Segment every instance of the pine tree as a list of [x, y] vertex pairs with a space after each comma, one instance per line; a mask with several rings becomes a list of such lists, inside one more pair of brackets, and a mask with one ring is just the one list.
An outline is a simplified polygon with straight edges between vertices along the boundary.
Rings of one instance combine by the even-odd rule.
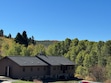
[[28, 44], [28, 39], [26, 31], [23, 31], [22, 35], [23, 41], [23, 43], [27, 48]]

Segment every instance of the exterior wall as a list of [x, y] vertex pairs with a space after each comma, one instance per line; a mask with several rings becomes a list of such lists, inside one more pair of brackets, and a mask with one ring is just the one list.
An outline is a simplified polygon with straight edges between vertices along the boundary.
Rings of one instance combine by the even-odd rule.
[[75, 77], [74, 76], [75, 71], [74, 73], [75, 70], [75, 66], [73, 64], [72, 66], [68, 66], [67, 69], [66, 73], [71, 77]]
[[21, 79], [27, 79], [27, 80], [31, 79], [35, 79], [36, 77], [36, 79], [42, 77], [43, 77], [48, 74], [48, 67], [46, 66], [34, 66], [36, 67], [32, 66], [23, 66], [25, 67], [20, 66], [14, 62], [7, 58], [5, 58], [1, 60], [0, 63], [0, 75], [8, 76], [6, 75], [6, 71], [7, 73], [6, 67], [9, 67], [9, 77]]
[[[17, 64], [16, 64], [12, 61], [7, 58], [5, 58], [1, 60], [0, 63], [0, 75], [8, 76], [6, 75], [7, 69], [8, 66], [9, 68], [9, 76], [12, 77], [13, 77], [14, 72], [12, 71], [16, 71], [16, 73], [19, 73], [19, 68]], [[13, 67], [14, 67], [14, 68], [13, 69]]]
[[70, 65], [69, 67], [69, 65], [63, 66], [63, 68], [60, 66], [20, 66], [14, 62], [10, 60], [10, 59], [6, 57], [7, 58], [5, 58], [1, 60], [0, 61], [0, 75], [8, 76], [5, 74], [7, 74], [6, 71], [7, 73], [6, 67], [9, 67], [9, 77], [21, 79], [25, 79], [29, 80], [30, 79], [34, 79], [41, 78], [49, 76], [55, 78], [60, 78], [58, 77], [63, 76], [70, 77], [74, 75], [74, 65]]
[[[21, 67], [20, 69], [21, 75], [23, 79], [32, 79], [43, 78], [46, 74], [47, 76], [48, 70], [47, 66], [43, 66], [33, 67], [28, 66], [30, 67]], [[16, 74], [15, 75], [16, 77]]]
[[59, 78], [60, 76], [64, 76], [68, 78], [69, 77], [75, 76], [74, 75], [74, 65], [70, 66], [65, 66], [65, 68], [61, 68], [61, 66], [51, 66], [50, 76], [52, 77]]
[[60, 71], [59, 66], [51, 66], [51, 70], [50, 73], [51, 75], [55, 75], [59, 73]]

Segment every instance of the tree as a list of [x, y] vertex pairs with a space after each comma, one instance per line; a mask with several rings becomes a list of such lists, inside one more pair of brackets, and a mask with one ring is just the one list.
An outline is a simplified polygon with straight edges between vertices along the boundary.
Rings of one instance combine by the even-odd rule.
[[35, 52], [32, 54], [36, 55], [42, 53], [43, 54], [47, 54], [45, 52], [45, 48], [42, 44], [38, 44], [37, 46], [36, 44], [33, 52]]
[[54, 43], [53, 45], [49, 45], [47, 49], [46, 50], [46, 54], [49, 55], [54, 55], [55, 54], [54, 51]]
[[106, 76], [109, 80], [111, 77], [111, 57], [108, 57], [107, 59], [106, 72]]
[[8, 36], [8, 38], [11, 38], [12, 37], [10, 33]]
[[85, 78], [86, 74], [86, 70], [85, 67], [84, 67], [80, 65], [80, 66], [77, 67], [76, 71], [75, 71], [77, 75], [81, 78]]
[[27, 31], [23, 31], [22, 35], [19, 33], [18, 32], [15, 38], [15, 42], [21, 44], [22, 44], [27, 47], [28, 45], [28, 38], [26, 32]]
[[70, 45], [71, 43], [71, 39], [67, 38], [66, 38], [64, 42], [64, 49], [65, 51], [63, 52], [67, 53], [69, 50]]
[[74, 62], [75, 62], [76, 58], [78, 54], [77, 50], [77, 46], [72, 46], [72, 48], [71, 46], [69, 50], [64, 56], [68, 58]]
[[20, 55], [25, 56], [30, 56], [30, 52], [28, 51], [26, 47], [22, 46], [21, 50]]
[[27, 50], [30, 56], [35, 56], [34, 51], [35, 46], [32, 44], [30, 45], [28, 45]]
[[0, 32], [0, 36], [3, 37], [4, 36], [4, 32], [1, 28]]
[[1, 55], [4, 56], [8, 55], [8, 51], [10, 47], [9, 48], [9, 44], [5, 43], [3, 43], [2, 46], [1, 51]]
[[105, 81], [106, 77], [105, 79], [105, 71], [106, 73], [105, 68], [101, 67], [102, 66], [94, 65], [96, 66], [91, 66], [93, 67], [89, 68], [90, 76], [96, 80], [94, 81], [96, 81], [100, 82]]
[[8, 51], [8, 55], [12, 55], [10, 56], [15, 55], [20, 55], [21, 49], [21, 45], [17, 43], [16, 45], [14, 42]]
[[104, 42], [103, 41], [99, 41], [97, 44], [97, 50], [98, 62], [99, 67], [100, 66], [104, 66], [104, 68], [106, 64], [105, 60], [105, 57], [103, 52], [104, 48]]
[[15, 38], [15, 42], [21, 44], [23, 44], [23, 38], [21, 34], [19, 33], [18, 32]]
[[76, 58], [76, 60], [75, 60], [77, 65], [80, 66], [78, 65], [83, 65], [84, 57], [85, 57], [84, 52], [85, 51], [81, 51], [81, 53], [80, 51]]
[[36, 43], [34, 39], [34, 36], [32, 36], [32, 37], [28, 39], [28, 43], [31, 44], [35, 45]]
[[85, 42], [87, 41], [82, 41], [84, 40], [80, 41], [79, 40], [78, 47], [80, 50], [81, 51], [82, 50], [86, 50], [86, 47]]
[[28, 44], [28, 39], [26, 31], [23, 31], [22, 35], [23, 39], [23, 43], [27, 48]]
[[75, 39], [71, 41], [71, 46], [77, 46], [79, 41], [78, 38], [75, 38]]

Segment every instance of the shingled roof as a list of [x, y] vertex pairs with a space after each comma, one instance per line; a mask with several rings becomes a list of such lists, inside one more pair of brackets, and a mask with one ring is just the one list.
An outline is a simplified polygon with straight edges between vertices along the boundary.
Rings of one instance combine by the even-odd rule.
[[25, 56], [26, 57], [18, 56], [8, 56], [10, 57], [6, 57], [8, 58], [16, 63], [21, 66], [42, 66], [40, 65], [45, 66], [46, 65], [47, 67], [47, 64], [39, 59], [35, 57], [31, 57]]
[[51, 66], [58, 65], [75, 65], [73, 62], [66, 58], [61, 56], [48, 56], [42, 55], [38, 55], [34, 57], [26, 56], [8, 56], [4, 58], [7, 58], [11, 60], [20, 66], [42, 66], [53, 65]]
[[50, 65], [74, 65], [74, 63], [68, 59], [64, 57], [60, 56], [49, 56], [41, 55], [37, 55], [38, 58]]

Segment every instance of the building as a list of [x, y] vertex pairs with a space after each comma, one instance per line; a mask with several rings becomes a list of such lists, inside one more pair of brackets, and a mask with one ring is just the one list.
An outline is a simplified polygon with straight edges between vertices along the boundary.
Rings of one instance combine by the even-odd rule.
[[53, 77], [56, 78], [65, 78], [66, 79], [74, 76], [74, 67], [75, 67], [73, 62], [69, 60], [68, 59], [61, 56], [51, 56], [37, 55], [39, 56], [35, 56], [44, 62], [48, 64], [48, 70], [49, 68], [48, 76], [52, 77], [53, 79]]
[[4, 58], [0, 60], [0, 75], [7, 76], [12, 78], [21, 79], [29, 80], [31, 79], [46, 78], [56, 78], [54, 79], [62, 78], [66, 78], [66, 79], [73, 76], [74, 72], [74, 63], [67, 59], [63, 57], [59, 56], [53, 56], [37, 55], [39, 56], [32, 57], [24, 56], [26, 57], [18, 56], [14, 56], [4, 57]]

